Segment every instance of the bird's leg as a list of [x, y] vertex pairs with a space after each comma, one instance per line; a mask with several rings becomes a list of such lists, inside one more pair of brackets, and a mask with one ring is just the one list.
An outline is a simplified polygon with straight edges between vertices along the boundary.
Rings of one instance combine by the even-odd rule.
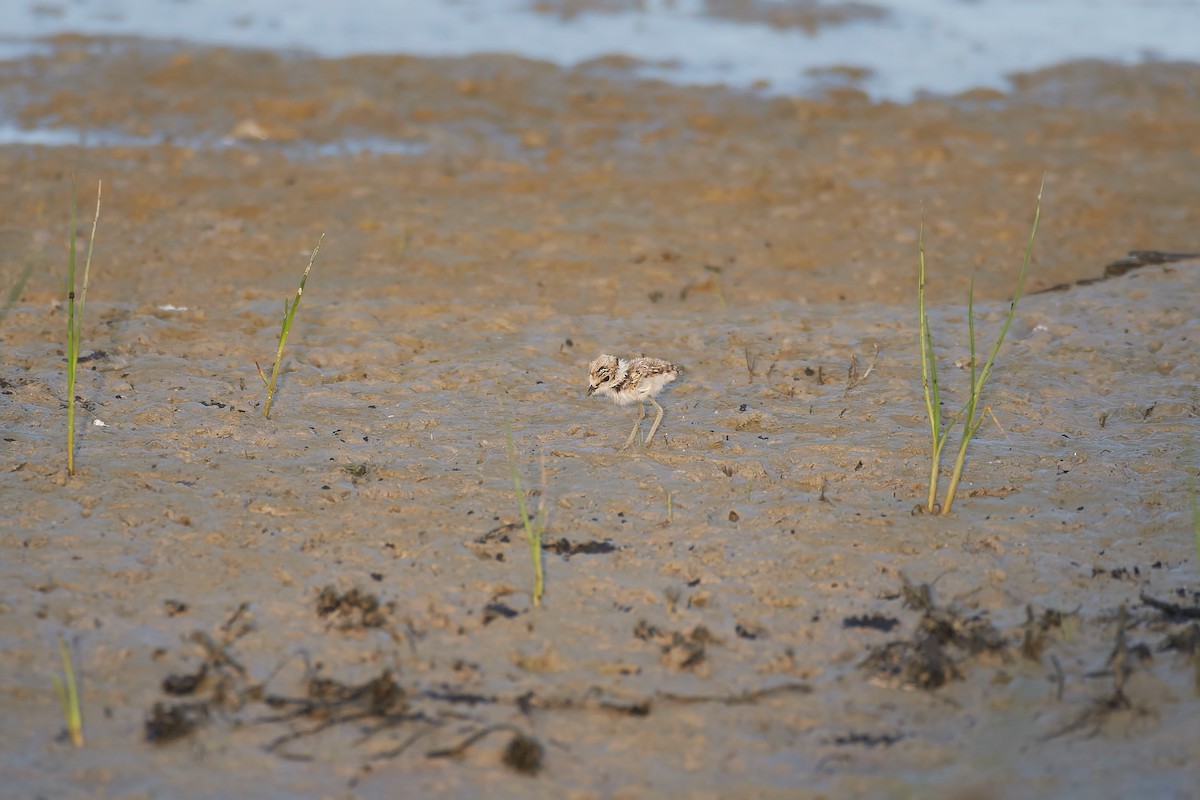
[[644, 403], [639, 403], [640, 414], [627, 440], [620, 450], [626, 450], [634, 441], [639, 428], [646, 415]]
[[654, 405], [657, 410], [657, 415], [650, 431], [644, 442], [644, 446], [648, 446], [653, 438], [662, 419], [664, 414], [663, 408], [658, 404], [654, 398], [649, 398], [651, 403]]

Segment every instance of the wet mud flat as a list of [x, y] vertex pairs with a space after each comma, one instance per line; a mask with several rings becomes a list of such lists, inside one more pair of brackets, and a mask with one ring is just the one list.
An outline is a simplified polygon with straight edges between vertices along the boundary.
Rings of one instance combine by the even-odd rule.
[[[3, 767], [17, 796], [394, 796], [394, 792], [557, 796], [1018, 796], [1066, 794], [1188, 796], [1194, 787], [1200, 590], [1190, 508], [1197, 398], [1197, 260], [1140, 257], [1093, 283], [1130, 250], [1194, 253], [1197, 120], [1192, 67], [1077, 65], [1023, 78], [1014, 93], [876, 105], [850, 91], [812, 101], [631, 81], [618, 61], [567, 71], [514, 59], [318, 59], [130, 41], [64, 39], [0, 70], [4, 108], [24, 123], [114, 137], [106, 147], [5, 146], [0, 273], [8, 286], [29, 262], [34, 276], [1, 325], [6, 507], [0, 624]], [[915, 324], [915, 223], [925, 201], [930, 282], [949, 408], [963, 399], [967, 282], [977, 269], [981, 338], [1002, 321], [1042, 171], [1051, 173], [1031, 282], [986, 398], [998, 421], [981, 429], [954, 516], [914, 515], [929, 467]], [[78, 475], [68, 480], [63, 466], [62, 243], [71, 174], [107, 182], [86, 320]], [[603, 350], [670, 358], [685, 370], [664, 396], [663, 436], [648, 449], [620, 452], [632, 413], [585, 397], [587, 361]], [[527, 551], [512, 492], [503, 423], [509, 418], [529, 502], [548, 507], [546, 604], [532, 608]], [[254, 365], [273, 354], [280, 310], [320, 232], [328, 234], [289, 342], [287, 369], [269, 421]], [[82, 677], [86, 748], [65, 743], [51, 683], [60, 632]], [[395, 153], [357, 152], [365, 140], [393, 142]]]

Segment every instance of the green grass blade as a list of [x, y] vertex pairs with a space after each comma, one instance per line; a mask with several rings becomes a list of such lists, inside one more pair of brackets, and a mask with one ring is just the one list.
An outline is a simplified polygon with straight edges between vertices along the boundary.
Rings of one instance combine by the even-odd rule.
[[294, 299], [290, 301], [285, 301], [284, 313], [275, 361], [269, 382], [266, 379], [260, 366], [259, 373], [266, 383], [267, 395], [263, 411], [264, 417], [268, 418], [282, 362], [283, 351], [297, 310], [301, 300], [307, 279], [314, 264], [325, 234], [322, 233], [316, 246], [313, 250], [308, 263], [300, 281]]
[[1197, 491], [1195, 483], [1195, 476], [1194, 473], [1192, 479], [1191, 498], [1192, 520], [1195, 542], [1197, 558], [1197, 563], [1200, 563], [1200, 501], [1197, 496]]
[[1197, 495], [1197, 466], [1195, 464], [1189, 471], [1189, 482], [1193, 531], [1194, 535], [1197, 560], [1196, 564], [1200, 564], [1200, 500]]
[[[76, 321], [81, 328], [82, 320], [89, 282], [90, 268], [95, 240], [98, 227], [98, 221], [101, 205], [102, 181], [98, 181], [96, 209], [90, 238], [86, 255], [82, 286], [79, 298], [78, 310]], [[81, 329], [76, 332], [76, 340], [81, 339]]]
[[102, 182], [98, 182], [96, 210], [86, 258], [82, 288], [77, 300], [75, 289], [76, 281], [77, 189], [73, 178], [72, 190], [68, 277], [67, 388], [67, 468], [69, 477], [75, 474], [74, 456], [75, 416], [75, 389], [82, 328], [82, 317], [90, 273], [90, 266], [100, 211]]
[[32, 274], [34, 267], [33, 263], [29, 262], [18, 277], [17, 281], [9, 291], [4, 307], [0, 311], [0, 324], [2, 324], [13, 307], [20, 298], [28, 281]]
[[925, 289], [926, 283], [925, 256], [923, 243], [924, 223], [924, 211], [922, 207], [918, 239], [918, 307], [922, 380], [923, 393], [928, 414], [931, 431], [931, 438], [936, 439], [938, 431], [932, 401], [933, 384], [931, 380], [930, 368], [932, 344], [925, 304]]
[[67, 730], [73, 745], [78, 748], [84, 745], [82, 713], [80, 706], [78, 689], [70, 653], [64, 638], [60, 635], [58, 639], [63, 672], [62, 679], [56, 674], [51, 675], [62, 709]]
[[968, 302], [968, 313], [970, 380], [967, 401], [960, 415], [965, 415], [961, 440], [942, 510], [943, 515], [950, 512], [965, 463], [966, 452], [972, 437], [978, 428], [976, 418], [979, 395], [983, 385], [976, 381], [976, 342], [973, 305], [974, 283], [973, 274], [969, 285]]
[[544, 530], [546, 514], [544, 500], [540, 503], [536, 526], [529, 516], [522, 485], [516, 463], [515, 446], [513, 441], [510, 422], [505, 418], [505, 432], [510, 471], [514, 494], [527, 537], [534, 575], [533, 605], [540, 606], [544, 590], [544, 571], [542, 559], [542, 537]]
[[1022, 293], [1040, 220], [1040, 210], [1045, 184], [1045, 175], [1043, 175], [1036, 200], [1035, 213], [1016, 288], [1010, 304], [1010, 308], [1002, 326], [997, 339], [985, 364], [978, 377], [978, 386], [980, 391], [990, 375], [992, 366], [1015, 316], [1017, 305]]
[[1040, 210], [1045, 184], [1045, 175], [1043, 175], [1037, 197], [1034, 216], [1019, 276], [1009, 309], [997, 338], [984, 365], [977, 373], [975, 362], [976, 355], [973, 308], [973, 280], [968, 304], [971, 360], [971, 382], [962, 439], [955, 466], [942, 511], [943, 515], [949, 513], [961, 476], [967, 449], [971, 440], [977, 432], [983, 420], [982, 414], [977, 415], [979, 402], [985, 385], [991, 374], [993, 365], [1013, 320], [1026, 278], [1040, 219]]
[[76, 271], [77, 202], [76, 185], [73, 178], [72, 189], [67, 288], [68, 292], [67, 313], [67, 468], [69, 477], [74, 475], [75, 386], [78, 354], [78, 345], [76, 327], [76, 297], [75, 293]]
[[927, 508], [932, 512], [936, 499], [938, 477], [940, 469], [939, 461], [940, 451], [939, 443], [940, 423], [937, 406], [937, 384], [931, 331], [925, 304], [926, 273], [923, 241], [924, 229], [924, 210], [922, 206], [918, 238], [918, 292], [919, 346], [921, 359], [923, 395], [926, 407], [931, 439], [931, 459]]

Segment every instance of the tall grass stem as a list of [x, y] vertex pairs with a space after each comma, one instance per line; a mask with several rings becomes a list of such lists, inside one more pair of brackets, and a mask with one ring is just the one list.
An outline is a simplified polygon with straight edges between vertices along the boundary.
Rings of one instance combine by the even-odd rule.
[[961, 442], [942, 511], [945, 515], [950, 512], [961, 477], [969, 444], [977, 432], [984, 419], [983, 413], [977, 414], [980, 399], [985, 385], [990, 377], [993, 365], [1013, 320], [1026, 278], [1040, 219], [1040, 212], [1045, 180], [1044, 175], [1037, 196], [1033, 221], [1016, 287], [1007, 314], [987, 360], [976, 374], [976, 354], [974, 330], [973, 295], [973, 277], [970, 287], [968, 301], [968, 310], [970, 337], [971, 383]]
[[68, 367], [67, 380], [67, 468], [69, 477], [75, 474], [74, 452], [75, 418], [75, 388], [82, 329], [82, 318], [90, 275], [90, 266], [98, 225], [101, 204], [102, 182], [98, 181], [96, 209], [85, 262], [82, 287], [77, 299], [75, 288], [76, 282], [76, 255], [77, 205], [76, 186], [73, 179], [72, 190], [68, 277], [68, 317], [67, 350]]
[[[920, 351], [922, 366], [922, 387], [930, 429], [931, 453], [929, 488], [926, 509], [930, 512], [950, 513], [960, 483], [969, 445], [984, 420], [985, 413], [979, 409], [983, 391], [992, 371], [997, 356], [1013, 320], [1027, 275], [1040, 219], [1040, 212], [1045, 183], [1043, 175], [1037, 196], [1034, 216], [1017, 283], [1007, 315], [985, 363], [980, 367], [977, 362], [974, 308], [974, 276], [971, 281], [968, 294], [968, 322], [970, 365], [970, 384], [966, 402], [948, 422], [942, 423], [939, 388], [936, 369], [936, 356], [925, 301], [926, 270], [923, 240], [924, 224], [923, 209], [919, 237], [918, 298]], [[937, 501], [941, 454], [951, 432], [961, 419], [962, 423], [962, 436], [943, 504], [939, 508]]]
[[69, 649], [64, 638], [60, 634], [58, 640], [63, 673], [61, 678], [56, 674], [52, 674], [55, 689], [61, 705], [68, 734], [73, 745], [77, 748], [84, 747], [83, 724], [78, 688]]
[[544, 590], [544, 572], [542, 554], [542, 542], [546, 519], [545, 500], [545, 465], [543, 460], [542, 467], [542, 494], [539, 500], [538, 514], [534, 520], [529, 515], [522, 484], [516, 462], [515, 446], [509, 422], [506, 418], [505, 431], [509, 463], [514, 495], [527, 537], [534, 577], [534, 586], [532, 596], [534, 606], [540, 606]]
[[944, 442], [940, 413], [940, 401], [931, 330], [925, 303], [925, 288], [926, 284], [925, 255], [923, 242], [924, 226], [924, 210], [922, 207], [918, 241], [919, 258], [918, 289], [920, 350], [921, 355], [923, 392], [931, 434], [930, 476], [927, 508], [932, 512], [936, 499], [940, 467], [940, 454]]
[[316, 246], [311, 253], [310, 259], [303, 273], [294, 299], [290, 301], [285, 300], [284, 312], [276, 355], [270, 379], [266, 377], [261, 367], [256, 364], [260, 376], [266, 387], [267, 395], [263, 410], [264, 418], [269, 418], [270, 409], [276, 389], [278, 377], [282, 362], [283, 351], [310, 272], [326, 234], [322, 233]]

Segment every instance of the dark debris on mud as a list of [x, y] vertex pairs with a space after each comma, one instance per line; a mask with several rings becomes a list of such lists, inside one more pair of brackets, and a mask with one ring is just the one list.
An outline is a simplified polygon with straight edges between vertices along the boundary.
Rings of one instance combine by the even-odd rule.
[[[505, 552], [495, 546], [511, 544], [515, 538], [519, 538], [523, 544], [525, 536], [522, 524], [513, 522], [500, 525], [467, 543], [467, 547], [477, 556], [484, 559], [502, 561], [506, 559]], [[554, 538], [550, 537], [541, 542], [543, 551], [559, 555], [566, 561], [577, 555], [607, 555], [617, 551], [621, 548], [609, 539], [574, 542], [565, 537]]]
[[963, 678], [962, 664], [969, 659], [990, 653], [1004, 658], [1009, 645], [1004, 636], [980, 615], [964, 616], [954, 609], [935, 605], [929, 584], [913, 585], [905, 581], [902, 588], [902, 595], [906, 606], [922, 613], [913, 638], [897, 640], [872, 648], [868, 656], [860, 665], [873, 683], [890, 688], [933, 690]]
[[317, 614], [323, 618], [331, 618], [338, 629], [342, 631], [369, 628], [381, 628], [389, 625], [389, 618], [395, 609], [395, 603], [382, 604], [375, 595], [363, 592], [355, 587], [344, 593], [339, 593], [333, 586], [326, 586], [319, 594], [317, 600]]
[[547, 540], [543, 546], [544, 550], [561, 556], [568, 561], [572, 556], [581, 555], [604, 555], [613, 553], [619, 549], [611, 540], [592, 540], [574, 543], [564, 537], [563, 538]]
[[[1112, 648], [1102, 667], [1084, 675], [1085, 679], [1111, 679], [1110, 688], [1093, 697], [1086, 707], [1069, 721], [1043, 736], [1044, 741], [1083, 731], [1089, 737], [1099, 735], [1112, 720], [1124, 715], [1131, 720], [1153, 718], [1157, 715], [1155, 709], [1141, 702], [1128, 689], [1131, 680], [1138, 670], [1147, 669], [1154, 661], [1154, 653], [1176, 652], [1193, 671], [1193, 691], [1200, 696], [1200, 622], [1200, 605], [1185, 606], [1160, 600], [1142, 592], [1138, 598], [1149, 612], [1136, 619], [1123, 603], [1117, 610]], [[1155, 649], [1145, 642], [1129, 642], [1129, 632], [1138, 627], [1166, 634]]]
[[[313, 761], [321, 748], [317, 737], [336, 731], [352, 732], [364, 766], [352, 785], [377, 762], [400, 757], [436, 732], [459, 737], [454, 746], [428, 749], [423, 754], [428, 759], [457, 759], [494, 733], [505, 732], [510, 736], [499, 757], [501, 764], [522, 775], [537, 776], [545, 765], [546, 751], [541, 741], [518, 725], [488, 719], [493, 713], [509, 718], [515, 712], [531, 721], [540, 712], [603, 712], [644, 719], [660, 706], [712, 703], [747, 706], [777, 695], [812, 692], [808, 684], [792, 682], [729, 694], [686, 695], [663, 692], [640, 698], [614, 697], [598, 686], [581, 692], [489, 694], [468, 691], [452, 683], [405, 682], [395, 668], [384, 668], [366, 679], [347, 683], [328, 674], [326, 668], [305, 651], [286, 658], [264, 679], [256, 679], [244, 668], [234, 649], [256, 630], [247, 604], [242, 604], [215, 634], [195, 632], [188, 638], [202, 653], [201, 663], [190, 672], [168, 674], [160, 686], [167, 699], [155, 701], [144, 722], [145, 741], [162, 746], [189, 738], [218, 720], [244, 727], [284, 728], [261, 745], [264, 751], [286, 760]], [[664, 664], [676, 669], [695, 669], [704, 663], [706, 648], [722, 643], [702, 625], [687, 632], [665, 632], [643, 623], [634, 634], [660, 646]], [[329, 587], [321, 592], [315, 610], [320, 617], [345, 616], [354, 626], [385, 627], [391, 623], [374, 615], [394, 610], [355, 588], [341, 594]], [[284, 666], [298, 658], [304, 667], [295, 691], [279, 691], [272, 686], [283, 681]], [[508, 618], [518, 613], [495, 599], [487, 607], [496, 618]]]
[[842, 624], [844, 628], [861, 628], [888, 633], [901, 623], [897, 618], [885, 616], [880, 614], [872, 614], [870, 615], [858, 615], [845, 617]]
[[[1068, 631], [1084, 624], [1079, 610], [1068, 612], [1048, 608], [1038, 612], [1027, 605], [1025, 622], [1018, 628], [1020, 638], [1006, 636], [979, 615], [965, 615], [953, 607], [936, 605], [929, 584], [914, 585], [904, 581], [900, 595], [906, 606], [920, 613], [913, 636], [873, 647], [859, 666], [873, 683], [891, 689], [934, 691], [965, 677], [969, 666], [976, 663], [1008, 663], [1015, 642], [1019, 641], [1018, 654], [1029, 662], [1041, 665], [1048, 652], [1070, 638]], [[1049, 652], [1054, 692], [1046, 701], [1066, 719], [1040, 738], [1044, 741], [1078, 733], [1095, 737], [1120, 716], [1129, 721], [1155, 718], [1157, 711], [1128, 690], [1133, 676], [1153, 664], [1155, 652], [1179, 654], [1194, 671], [1194, 691], [1200, 695], [1200, 621], [1200, 604], [1186, 606], [1155, 598], [1143, 592], [1139, 598], [1145, 611], [1136, 619], [1124, 603], [1113, 613], [1096, 615], [1098, 621], [1114, 619], [1113, 645], [1102, 666], [1077, 677], [1083, 681], [1106, 680], [1109, 686], [1098, 694], [1089, 690], [1091, 697], [1082, 709], [1071, 712], [1061, 705], [1069, 678], [1056, 654]], [[1164, 634], [1156, 649], [1147, 643], [1130, 641], [1129, 632], [1137, 628]], [[860, 617], [854, 627], [872, 627]], [[844, 743], [849, 744], [856, 741], [852, 733]]]
[[655, 643], [659, 648], [661, 663], [672, 671], [697, 671], [705, 665], [707, 660], [707, 648], [711, 646], [719, 646], [723, 643], [706, 626], [698, 625], [686, 632], [663, 630], [643, 620], [638, 622], [633, 631], [633, 636], [640, 640]]
[[[534, 725], [539, 713], [612, 713], [631, 718], [645, 718], [663, 707], [697, 704], [752, 705], [780, 695], [812, 693], [807, 682], [785, 682], [733, 693], [687, 694], [659, 691], [643, 697], [615, 696], [600, 686], [560, 693], [552, 685], [537, 691], [482, 693], [470, 690], [454, 679], [433, 682], [405, 679], [395, 665], [356, 681], [338, 679], [306, 651], [288, 656], [265, 678], [255, 678], [243, 664], [236, 650], [256, 631], [249, 605], [243, 603], [213, 632], [196, 631], [187, 638], [202, 656], [193, 670], [168, 674], [161, 683], [163, 698], [155, 702], [145, 718], [144, 740], [160, 747], [185, 740], [218, 721], [242, 727], [261, 726], [271, 731], [263, 750], [287, 760], [314, 761], [322, 750], [319, 737], [337, 731], [350, 734], [363, 763], [356, 781], [375, 763], [400, 757], [431, 736], [457, 744], [424, 749], [424, 758], [458, 759], [497, 733], [509, 736], [496, 757], [513, 772], [535, 777], [545, 768], [547, 752], [541, 740], [510, 720], [516, 715]], [[935, 603], [931, 586], [904, 581], [897, 598], [919, 615], [912, 635], [873, 647], [859, 666], [873, 683], [895, 689], [933, 691], [963, 678], [971, 665], [1007, 663], [1016, 654], [1039, 665], [1063, 635], [1067, 619], [1073, 628], [1083, 623], [1079, 613], [1027, 607], [1025, 622], [1007, 636], [980, 615]], [[1113, 646], [1102, 667], [1082, 676], [1082, 680], [1107, 679], [1109, 687], [1040, 738], [1046, 740], [1081, 732], [1096, 736], [1117, 713], [1140, 719], [1154, 715], [1127, 691], [1130, 678], [1153, 661], [1155, 652], [1176, 654], [1195, 669], [1197, 693], [1200, 683], [1200, 606], [1163, 601], [1142, 593], [1141, 616], [1135, 619], [1123, 604], [1116, 612]], [[642, 620], [632, 630], [633, 637], [656, 648], [664, 670], [707, 674], [711, 651], [726, 642], [701, 623], [677, 631]], [[355, 587], [342, 593], [329, 586], [320, 592], [313, 610], [319, 618], [338, 622], [329, 632], [372, 628], [390, 632], [395, 607]], [[824, 740], [835, 747], [890, 747], [914, 732], [849, 730]], [[893, 617], [874, 614], [843, 617], [843, 627], [886, 633], [900, 623]], [[530, 613], [509, 607], [498, 594], [484, 608], [484, 624]], [[1164, 634], [1157, 648], [1129, 640], [1129, 631], [1138, 626]], [[1059, 710], [1068, 677], [1053, 652], [1049, 653]], [[289, 670], [291, 691], [281, 690], [285, 665], [302, 659], [303, 671]], [[754, 640], [766, 631], [750, 633], [739, 624], [737, 638]], [[415, 648], [422, 636], [410, 628], [409, 643]]]
[[850, 746], [857, 746], [869, 748], [882, 747], [889, 747], [906, 737], [901, 733], [887, 734], [877, 734], [857, 732], [851, 732], [843, 735], [836, 736], [829, 740], [830, 744], [841, 747]]
[[156, 701], [145, 723], [144, 732], [146, 741], [155, 744], [166, 744], [186, 737], [209, 722], [211, 710], [237, 710], [255, 693], [257, 687], [247, 686], [247, 672], [230, 650], [231, 646], [253, 630], [248, 604], [242, 603], [220, 628], [216, 637], [202, 631], [196, 631], [188, 639], [205, 653], [202, 662], [193, 672], [167, 675], [161, 683], [162, 692], [171, 697], [199, 697], [184, 701]]
[[1118, 611], [1114, 646], [1103, 669], [1090, 673], [1086, 677], [1112, 677], [1112, 690], [1093, 699], [1083, 711], [1076, 715], [1074, 719], [1042, 737], [1043, 741], [1056, 738], [1087, 729], [1089, 737], [1097, 735], [1110, 717], [1118, 712], [1129, 711], [1136, 715], [1147, 714], [1146, 710], [1134, 704], [1126, 693], [1126, 685], [1138, 665], [1152, 659], [1149, 650], [1145, 645], [1128, 645], [1127, 633], [1130, 624], [1126, 605], [1121, 605]]

